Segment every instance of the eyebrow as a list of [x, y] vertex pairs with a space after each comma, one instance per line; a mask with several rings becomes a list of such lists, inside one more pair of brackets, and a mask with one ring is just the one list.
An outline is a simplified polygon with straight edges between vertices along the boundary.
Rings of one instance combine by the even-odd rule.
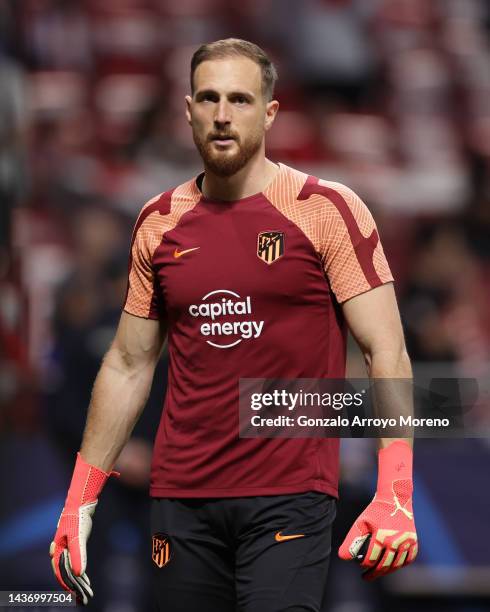
[[[255, 100], [255, 95], [248, 91], [244, 91], [237, 90], [233, 91], [227, 93], [226, 96], [229, 97], [239, 96], [243, 96], [251, 100]], [[206, 95], [211, 95], [220, 96], [219, 92], [210, 88], [206, 89], [195, 91], [195, 98], [197, 99], [201, 98]]]

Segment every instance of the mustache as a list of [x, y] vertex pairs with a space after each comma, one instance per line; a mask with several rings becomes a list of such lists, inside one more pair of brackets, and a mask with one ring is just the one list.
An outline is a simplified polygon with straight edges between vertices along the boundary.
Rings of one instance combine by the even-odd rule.
[[235, 134], [231, 132], [214, 132], [210, 134], [209, 135], [207, 139], [209, 141], [220, 139], [221, 140], [230, 139], [234, 140], [238, 140], [238, 136]]

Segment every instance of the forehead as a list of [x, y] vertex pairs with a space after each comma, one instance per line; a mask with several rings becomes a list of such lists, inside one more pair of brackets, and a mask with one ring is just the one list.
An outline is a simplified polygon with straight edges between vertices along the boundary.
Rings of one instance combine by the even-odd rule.
[[259, 94], [262, 88], [262, 78], [260, 66], [252, 60], [246, 57], [231, 57], [227, 58], [207, 60], [199, 64], [194, 73], [194, 85], [195, 91], [206, 89], [212, 89], [221, 92], [247, 90]]

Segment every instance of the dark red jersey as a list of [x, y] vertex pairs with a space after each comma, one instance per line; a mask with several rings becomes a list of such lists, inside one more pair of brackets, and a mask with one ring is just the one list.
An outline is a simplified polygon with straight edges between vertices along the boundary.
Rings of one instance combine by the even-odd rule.
[[279, 172], [265, 191], [236, 201], [215, 201], [205, 198], [198, 188], [199, 177], [152, 199], [142, 210], [134, 229], [125, 311], [136, 316], [166, 320], [168, 327], [169, 371], [167, 394], [154, 448], [150, 494], [156, 497], [221, 497], [268, 495], [317, 491], [337, 496], [338, 470], [338, 439], [238, 438], [238, 396], [239, 378], [341, 378], [345, 375], [346, 329], [339, 304], [354, 296], [393, 280], [371, 214], [359, 197], [344, 185], [317, 179], [281, 164]]

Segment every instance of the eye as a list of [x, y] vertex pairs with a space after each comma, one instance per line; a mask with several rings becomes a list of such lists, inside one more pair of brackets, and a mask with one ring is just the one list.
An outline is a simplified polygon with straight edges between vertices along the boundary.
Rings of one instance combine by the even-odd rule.
[[248, 98], [242, 95], [236, 95], [235, 97], [234, 95], [233, 101], [234, 103], [239, 105], [243, 105], [248, 103]]
[[199, 93], [196, 98], [196, 101], [200, 103], [205, 102], [217, 102], [218, 98], [216, 94], [211, 91], [210, 91]]

